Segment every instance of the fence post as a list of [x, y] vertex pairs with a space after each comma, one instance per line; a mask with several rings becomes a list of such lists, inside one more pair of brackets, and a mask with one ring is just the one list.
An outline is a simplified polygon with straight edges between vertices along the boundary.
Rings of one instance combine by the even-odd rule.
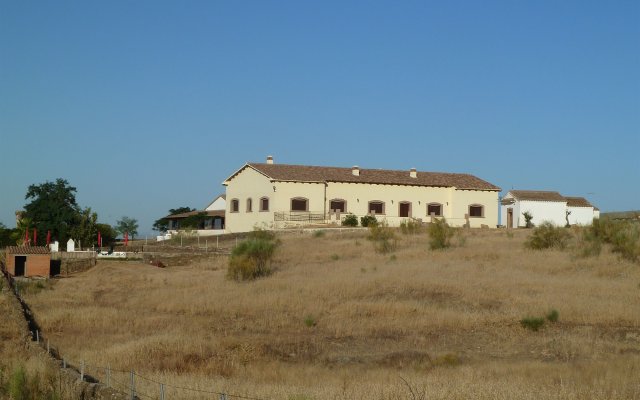
[[135, 372], [132, 370], [130, 374], [131, 394], [131, 400], [135, 400], [136, 395], [135, 392]]
[[81, 366], [80, 379], [82, 382], [84, 379], [85, 363], [83, 359], [81, 362]]
[[36, 340], [39, 345], [39, 330], [36, 330]]
[[160, 400], [165, 400], [164, 393], [164, 384], [162, 383], [160, 383]]

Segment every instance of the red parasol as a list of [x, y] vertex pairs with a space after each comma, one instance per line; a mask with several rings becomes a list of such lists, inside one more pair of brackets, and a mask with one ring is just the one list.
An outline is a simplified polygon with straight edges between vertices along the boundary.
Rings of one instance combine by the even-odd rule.
[[124, 239], [124, 245], [127, 246], [128, 246], [128, 232], [125, 232]]
[[98, 247], [102, 247], [102, 240], [100, 231], [98, 231]]
[[47, 246], [49, 246], [51, 239], [51, 235], [49, 230], [47, 233], [47, 237], [46, 242]]

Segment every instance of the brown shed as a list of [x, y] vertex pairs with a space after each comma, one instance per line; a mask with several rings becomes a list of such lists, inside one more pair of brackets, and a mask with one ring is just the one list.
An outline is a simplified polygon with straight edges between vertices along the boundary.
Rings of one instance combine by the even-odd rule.
[[8, 273], [14, 276], [25, 276], [23, 277], [40, 276], [49, 277], [51, 273], [51, 253], [47, 247], [37, 246], [9, 246], [5, 248], [6, 260], [6, 266]]

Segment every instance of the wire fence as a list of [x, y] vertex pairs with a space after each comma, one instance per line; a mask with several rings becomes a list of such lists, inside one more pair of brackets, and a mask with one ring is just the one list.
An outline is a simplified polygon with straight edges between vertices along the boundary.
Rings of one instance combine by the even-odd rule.
[[133, 370], [128, 371], [97, 364], [89, 363], [84, 360], [72, 359], [62, 354], [58, 347], [54, 346], [41, 332], [33, 314], [21, 293], [19, 286], [10, 274], [4, 269], [4, 264], [0, 263], [1, 271], [9, 285], [10, 289], [21, 305], [22, 311], [29, 326], [31, 339], [47, 352], [49, 356], [58, 361], [61, 368], [75, 370], [80, 376], [80, 380], [86, 382], [93, 383], [112, 390], [121, 394], [132, 400], [146, 399], [163, 400], [177, 399], [212, 400], [230, 400], [234, 399], [247, 400], [268, 400], [267, 398], [231, 393], [211, 387], [199, 386], [185, 386], [165, 382], [160, 379], [148, 377]]

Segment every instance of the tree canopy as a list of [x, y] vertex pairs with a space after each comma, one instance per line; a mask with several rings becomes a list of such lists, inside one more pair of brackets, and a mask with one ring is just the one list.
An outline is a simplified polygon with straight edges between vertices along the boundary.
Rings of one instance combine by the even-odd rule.
[[[47, 231], [51, 231], [51, 239], [64, 243], [70, 238], [79, 241], [82, 246], [86, 248], [97, 244], [97, 236], [99, 231], [102, 236], [103, 244], [114, 242], [116, 234], [111, 226], [98, 223], [98, 214], [88, 207], [83, 209], [77, 204], [75, 196], [77, 190], [66, 180], [59, 178], [54, 182], [47, 182], [37, 185], [29, 185], [25, 198], [28, 202], [25, 206], [25, 211], [16, 229], [11, 230], [12, 239], [15, 243], [20, 244], [24, 243], [25, 233], [29, 231], [29, 237], [32, 245], [45, 245], [47, 236]], [[37, 243], [33, 242], [33, 229], [37, 229]]]
[[130, 239], [133, 240], [138, 233], [137, 231], [138, 227], [138, 222], [136, 219], [124, 216], [119, 220], [117, 221], [115, 227], [116, 231], [122, 234], [128, 233]]
[[81, 211], [75, 199], [76, 188], [69, 185], [68, 181], [59, 178], [54, 182], [48, 182], [38, 185], [29, 185], [25, 198], [31, 201], [25, 205], [25, 212], [24, 217], [31, 221], [30, 229], [36, 228], [39, 234], [36, 244], [43, 244], [46, 240], [46, 232], [50, 230], [52, 238], [56, 238], [62, 242], [66, 241], [70, 237], [72, 228], [78, 223], [79, 216]]
[[[155, 221], [153, 225], [153, 230], [160, 232], [166, 232], [168, 229], [168, 219], [164, 217]], [[175, 215], [188, 212], [194, 211], [196, 210], [189, 207], [180, 207], [168, 210], [168, 215]]]

